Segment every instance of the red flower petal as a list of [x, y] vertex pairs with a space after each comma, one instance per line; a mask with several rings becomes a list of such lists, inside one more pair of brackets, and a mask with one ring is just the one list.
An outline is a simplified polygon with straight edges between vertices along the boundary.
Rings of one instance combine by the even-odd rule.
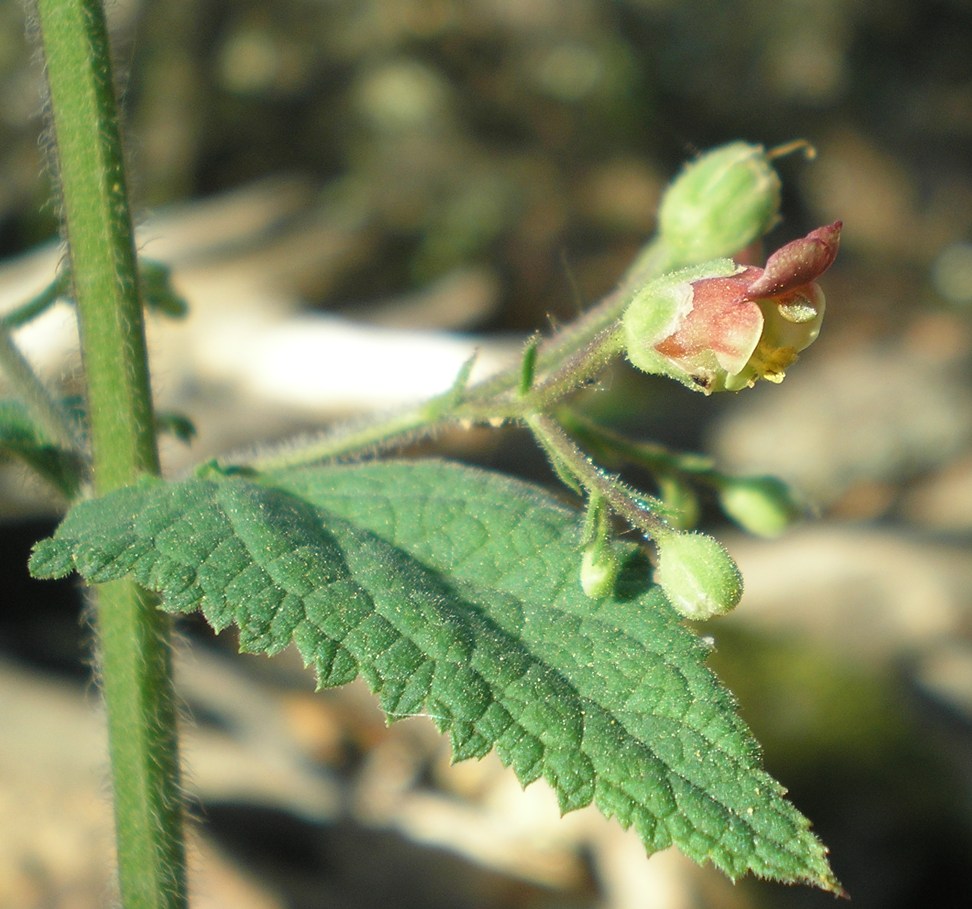
[[764, 273], [748, 286], [748, 296], [753, 299], [777, 296], [812, 282], [831, 266], [837, 255], [842, 222], [837, 221], [830, 225], [818, 228], [806, 236], [788, 243], [768, 257]]
[[722, 369], [731, 374], [743, 368], [757, 345], [763, 326], [763, 316], [759, 306], [747, 298], [747, 289], [757, 269], [748, 269], [732, 276], [707, 278], [694, 282], [692, 308], [676, 331], [654, 346], [658, 352], [684, 365], [701, 355], [711, 354]]

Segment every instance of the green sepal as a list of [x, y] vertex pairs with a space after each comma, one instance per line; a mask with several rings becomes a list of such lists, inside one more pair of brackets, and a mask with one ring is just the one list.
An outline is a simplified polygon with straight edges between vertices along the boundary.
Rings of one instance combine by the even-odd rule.
[[739, 266], [730, 259], [714, 259], [703, 263], [676, 270], [651, 281], [634, 294], [622, 317], [626, 355], [633, 366], [647, 373], [669, 377], [697, 391], [697, 384], [689, 373], [655, 350], [655, 345], [675, 332], [692, 307], [693, 282], [707, 278], [729, 276], [739, 271]]

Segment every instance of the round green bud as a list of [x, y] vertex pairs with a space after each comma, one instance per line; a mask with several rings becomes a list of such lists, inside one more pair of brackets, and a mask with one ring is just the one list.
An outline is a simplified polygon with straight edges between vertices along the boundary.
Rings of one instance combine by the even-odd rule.
[[743, 588], [741, 576], [735, 563], [725, 548], [713, 538], [701, 533], [674, 533], [656, 539], [658, 562], [654, 579], [660, 586], [674, 609], [687, 619], [702, 620], [731, 611], [739, 602]]
[[698, 522], [700, 514], [700, 507], [698, 497], [692, 488], [676, 476], [669, 474], [662, 474], [657, 477], [660, 497], [671, 513], [667, 516], [669, 523], [680, 530], [686, 530], [695, 526]]
[[805, 510], [788, 485], [775, 477], [759, 476], [727, 480], [719, 489], [720, 503], [725, 514], [742, 528], [758, 536], [769, 538], [778, 536], [803, 515]]
[[600, 598], [610, 595], [613, 591], [620, 567], [620, 560], [612, 548], [603, 541], [595, 541], [586, 547], [582, 556], [580, 578], [583, 591], [589, 598]]
[[780, 181], [763, 146], [741, 142], [734, 142], [707, 152], [686, 166], [665, 192], [659, 208], [659, 234], [681, 264], [692, 264], [714, 258], [734, 255], [765, 234], [778, 221], [780, 205]]

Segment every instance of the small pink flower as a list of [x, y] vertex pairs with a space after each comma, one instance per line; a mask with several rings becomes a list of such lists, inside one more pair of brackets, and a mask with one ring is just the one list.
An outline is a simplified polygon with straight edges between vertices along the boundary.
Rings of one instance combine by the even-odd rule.
[[[841, 222], [834, 222], [784, 246], [768, 258], [765, 268], [737, 266], [735, 270], [715, 268], [715, 273], [692, 275], [689, 280], [654, 288], [652, 293], [633, 303], [625, 317], [629, 357], [635, 365], [649, 372], [665, 374], [706, 393], [750, 387], [760, 378], [779, 383], [799, 353], [817, 338], [825, 309], [825, 297], [815, 281], [833, 262], [838, 250]], [[659, 325], [658, 312], [666, 316]]]

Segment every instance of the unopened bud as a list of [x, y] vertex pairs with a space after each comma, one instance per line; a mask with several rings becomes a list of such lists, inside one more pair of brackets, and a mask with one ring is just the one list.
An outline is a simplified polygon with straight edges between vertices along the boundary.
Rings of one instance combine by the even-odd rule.
[[729, 479], [719, 489], [720, 504], [727, 516], [744, 529], [756, 535], [769, 538], [778, 536], [803, 515], [804, 509], [788, 485], [777, 478], [766, 476]]
[[737, 567], [726, 549], [711, 536], [694, 533], [673, 533], [656, 539], [658, 562], [654, 580], [659, 584], [673, 608], [687, 619], [702, 620], [731, 611], [738, 603], [742, 594], [742, 579]]
[[734, 142], [707, 152], [686, 166], [664, 194], [659, 208], [659, 232], [662, 239], [673, 252], [677, 261], [686, 265], [735, 254], [768, 232], [778, 220], [780, 204], [780, 181], [763, 146], [741, 142]]
[[595, 541], [587, 546], [583, 552], [580, 576], [583, 591], [589, 598], [600, 598], [610, 595], [613, 591], [620, 567], [620, 561], [611, 546], [602, 541]]
[[678, 529], [684, 530], [694, 527], [698, 522], [700, 511], [698, 497], [692, 488], [678, 477], [670, 474], [662, 474], [657, 477], [660, 498], [670, 513], [667, 517], [669, 522]]

